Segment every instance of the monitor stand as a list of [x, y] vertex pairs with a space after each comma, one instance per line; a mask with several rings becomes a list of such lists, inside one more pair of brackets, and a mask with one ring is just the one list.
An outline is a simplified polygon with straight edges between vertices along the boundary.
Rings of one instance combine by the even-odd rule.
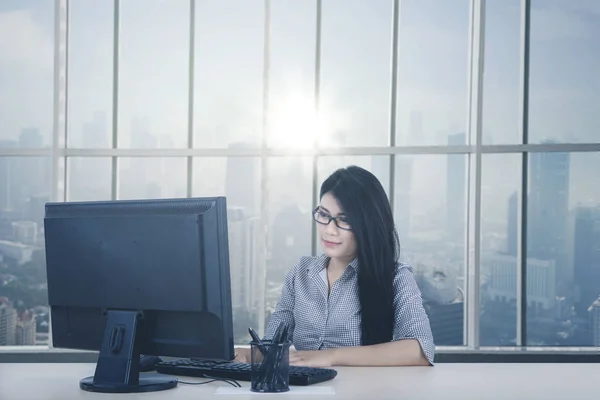
[[139, 343], [135, 343], [141, 338], [140, 331], [140, 315], [137, 311], [117, 310], [108, 310], [106, 327], [94, 376], [85, 378], [80, 381], [80, 388], [86, 391], [108, 393], [130, 393], [159, 391], [173, 388], [177, 386], [177, 379], [166, 375], [152, 374], [140, 376], [140, 354]]

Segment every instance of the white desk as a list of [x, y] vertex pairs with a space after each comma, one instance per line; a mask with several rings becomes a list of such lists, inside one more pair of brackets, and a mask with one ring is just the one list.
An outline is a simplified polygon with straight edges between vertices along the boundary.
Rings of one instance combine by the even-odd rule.
[[[238, 400], [265, 397], [272, 399], [280, 398], [313, 400], [320, 399], [389, 399], [400, 400], [404, 399], [481, 400], [485, 399], [512, 400], [525, 399], [562, 400], [571, 398], [580, 400], [589, 399], [597, 400], [600, 394], [600, 364], [438, 364], [434, 367], [396, 368], [337, 368], [338, 376], [333, 380], [320, 385], [332, 387], [336, 395], [317, 395], [267, 394], [229, 395], [215, 394], [219, 386], [232, 387], [223, 382], [216, 382], [198, 386], [192, 386], [180, 384], [176, 388], [160, 392], [118, 395], [120, 399], [201, 399]], [[115, 398], [111, 395], [84, 392], [79, 387], [79, 379], [93, 374], [94, 364], [13, 364], [0, 364], [0, 400], [37, 399], [41, 400], [92, 399]], [[201, 381], [186, 377], [179, 379], [189, 381]], [[246, 389], [250, 382], [240, 382]]]

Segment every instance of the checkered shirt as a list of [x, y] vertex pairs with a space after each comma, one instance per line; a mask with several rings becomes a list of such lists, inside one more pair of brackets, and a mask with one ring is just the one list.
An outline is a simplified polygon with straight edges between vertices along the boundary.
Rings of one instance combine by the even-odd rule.
[[[361, 342], [361, 320], [357, 278], [358, 260], [352, 261], [341, 276], [333, 285], [328, 296], [328, 282], [326, 272], [328, 256], [322, 255], [317, 257], [304, 257], [288, 272], [275, 310], [271, 316], [265, 334], [265, 339], [271, 339], [277, 326], [283, 321], [289, 325], [289, 337], [297, 350], [313, 350], [342, 347], [359, 346]], [[393, 302], [395, 309], [393, 341], [404, 339], [417, 339], [428, 361], [433, 365], [435, 349], [428, 317], [424, 309], [420, 291], [414, 278], [411, 267], [405, 264], [398, 264], [393, 286], [395, 294]]]

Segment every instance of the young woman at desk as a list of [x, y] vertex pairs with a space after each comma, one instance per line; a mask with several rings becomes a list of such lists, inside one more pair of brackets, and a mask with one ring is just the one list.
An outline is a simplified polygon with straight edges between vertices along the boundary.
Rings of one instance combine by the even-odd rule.
[[[410, 267], [398, 262], [399, 243], [390, 205], [382, 185], [374, 175], [360, 167], [353, 166], [335, 171], [320, 187], [320, 204], [314, 211], [314, 219], [318, 226], [318, 234], [324, 250], [322, 255], [317, 257], [303, 257], [287, 274], [277, 306], [270, 318], [264, 338], [271, 338], [277, 326], [283, 321], [289, 325], [289, 338], [297, 351], [290, 352], [290, 365], [319, 367], [340, 366], [398, 366], [433, 365], [434, 345], [428, 318], [424, 310], [420, 293]], [[236, 348], [236, 362], [250, 362], [250, 349]]]

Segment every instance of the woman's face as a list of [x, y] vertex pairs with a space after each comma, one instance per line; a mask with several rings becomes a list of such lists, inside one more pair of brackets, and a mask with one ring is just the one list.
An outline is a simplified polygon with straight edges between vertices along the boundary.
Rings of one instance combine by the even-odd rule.
[[[356, 257], [357, 251], [357, 245], [354, 233], [350, 230], [342, 229], [336, 225], [336, 222], [343, 228], [350, 227], [345, 218], [344, 212], [339, 205], [337, 199], [328, 192], [322, 198], [319, 206], [317, 210], [317, 219], [327, 224], [317, 223], [319, 236], [325, 255], [331, 258], [337, 258], [349, 263]], [[336, 217], [336, 221], [328, 221], [329, 217]]]

